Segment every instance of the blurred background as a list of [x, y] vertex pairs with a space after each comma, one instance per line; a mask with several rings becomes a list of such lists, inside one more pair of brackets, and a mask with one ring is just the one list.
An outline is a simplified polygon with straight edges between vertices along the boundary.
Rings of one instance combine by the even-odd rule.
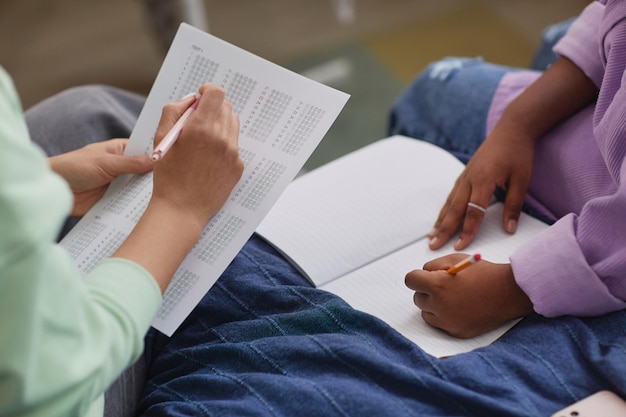
[[348, 104], [305, 167], [310, 169], [385, 136], [389, 108], [396, 97], [429, 62], [448, 56], [482, 56], [486, 61], [513, 66], [528, 66], [545, 27], [577, 15], [590, 0], [137, 0], [1, 0], [0, 5], [0, 63], [13, 77], [25, 108], [68, 87], [92, 83], [113, 85], [147, 95], [158, 71], [177, 26], [183, 20], [205, 29], [214, 35], [269, 60], [351, 94]]

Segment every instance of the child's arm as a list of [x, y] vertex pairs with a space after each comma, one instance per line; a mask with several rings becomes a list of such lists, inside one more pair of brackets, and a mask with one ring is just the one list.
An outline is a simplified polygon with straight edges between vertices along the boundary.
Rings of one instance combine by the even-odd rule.
[[470, 161], [457, 181], [441, 211], [430, 236], [432, 249], [437, 249], [444, 245], [462, 224], [461, 235], [454, 248], [458, 250], [463, 249], [471, 242], [483, 219], [483, 212], [467, 205], [469, 201], [483, 207], [487, 206], [497, 186], [507, 191], [503, 216], [504, 229], [511, 233], [515, 232], [519, 216], [532, 174], [535, 142], [551, 128], [593, 101], [597, 97], [598, 89], [582, 70], [567, 58], [561, 57], [532, 84], [509, 105], [492, 131]]

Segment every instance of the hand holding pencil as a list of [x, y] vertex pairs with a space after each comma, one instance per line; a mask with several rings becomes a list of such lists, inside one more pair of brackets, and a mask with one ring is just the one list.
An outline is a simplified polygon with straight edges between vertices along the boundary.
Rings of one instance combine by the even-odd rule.
[[[187, 97], [164, 106], [155, 134], [156, 150], [160, 150], [153, 166], [153, 184], [150, 200], [133, 230], [112, 256], [133, 261], [148, 271], [164, 293], [176, 270], [196, 243], [209, 219], [219, 211], [243, 173], [243, 163], [239, 155], [238, 139], [239, 135], [239, 120], [226, 100], [224, 90], [212, 84], [204, 84], [198, 90], [200, 97]], [[167, 137], [169, 142], [161, 146]]]
[[470, 256], [464, 259], [458, 263], [448, 268], [446, 271], [450, 274], [454, 275], [459, 272], [475, 263], [481, 259], [481, 255], [477, 253], [475, 254]]
[[154, 149], [151, 155], [151, 159], [155, 162], [158, 161], [165, 156], [166, 152], [171, 148], [180, 135], [181, 131], [193, 112], [196, 110], [200, 96], [198, 93], [193, 93], [180, 100], [184, 101], [189, 98], [193, 97], [195, 98], [193, 102], [181, 116], [164, 137]]
[[164, 199], [179, 210], [187, 212], [191, 219], [197, 218], [204, 223], [219, 210], [243, 173], [243, 163], [239, 156], [238, 140], [239, 134], [239, 118], [233, 112], [232, 105], [226, 100], [224, 89], [212, 84], [203, 84], [198, 90], [197, 94], [191, 94], [164, 106], [160, 122], [155, 133], [155, 147], [152, 155], [154, 173], [153, 180], [153, 197]]
[[421, 311], [422, 318], [430, 325], [446, 332], [456, 337], [465, 338], [473, 337], [494, 329], [508, 321], [522, 317], [532, 312], [532, 303], [516, 282], [510, 264], [498, 264], [483, 260], [479, 254], [470, 255], [455, 253], [429, 261], [423, 267], [409, 272], [405, 278], [405, 285], [414, 291], [413, 302]]

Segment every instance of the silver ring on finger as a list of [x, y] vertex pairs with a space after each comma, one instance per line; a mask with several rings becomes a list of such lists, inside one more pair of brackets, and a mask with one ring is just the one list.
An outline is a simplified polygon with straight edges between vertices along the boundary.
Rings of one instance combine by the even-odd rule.
[[486, 213], [487, 209], [486, 208], [481, 206], [477, 204], [472, 202], [468, 202], [467, 205], [469, 207], [474, 208], [482, 212], [482, 213]]

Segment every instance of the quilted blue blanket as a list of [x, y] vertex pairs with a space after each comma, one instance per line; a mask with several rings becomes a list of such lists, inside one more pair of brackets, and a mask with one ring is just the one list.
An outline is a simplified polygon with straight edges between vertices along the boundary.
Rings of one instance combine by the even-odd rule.
[[528, 317], [495, 343], [487, 347], [445, 359], [438, 359], [428, 355], [378, 319], [353, 309], [338, 297], [312, 287], [277, 253], [259, 238], [253, 237], [179, 330], [170, 339], [154, 331], [148, 335], [149, 376], [139, 414], [145, 416], [523, 416], [546, 416], [597, 391], [606, 389], [626, 398], [626, 312], [622, 311], [601, 317], [581, 319], [570, 317], [548, 319], [537, 316]]

